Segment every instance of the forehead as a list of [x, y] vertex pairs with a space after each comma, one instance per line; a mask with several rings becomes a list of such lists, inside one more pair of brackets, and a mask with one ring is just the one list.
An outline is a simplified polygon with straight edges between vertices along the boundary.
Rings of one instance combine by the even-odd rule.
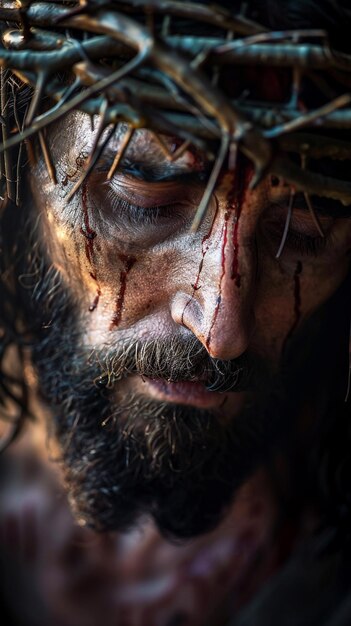
[[[160, 179], [186, 172], [207, 172], [209, 165], [208, 159], [194, 148], [186, 147], [183, 141], [176, 137], [163, 135], [158, 139], [152, 131], [145, 129], [139, 129], [134, 131], [123, 157], [123, 164], [125, 168], [135, 168], [137, 173], [139, 167], [146, 179], [155, 177]], [[92, 121], [86, 114], [77, 111], [67, 116], [56, 125], [50, 132], [52, 152], [58, 171], [67, 172], [67, 170], [83, 164], [92, 152], [99, 134], [100, 119], [96, 115]], [[122, 148], [128, 129], [126, 124], [120, 123], [113, 134], [104, 151], [97, 167], [108, 169], [116, 155]], [[99, 140], [99, 144], [103, 143], [110, 129], [105, 129]]]

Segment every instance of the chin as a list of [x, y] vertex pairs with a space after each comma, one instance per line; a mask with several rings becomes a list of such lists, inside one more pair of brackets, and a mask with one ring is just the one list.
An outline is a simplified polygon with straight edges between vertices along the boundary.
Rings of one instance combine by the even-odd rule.
[[118, 405], [114, 404], [113, 393], [101, 395], [97, 390], [84, 400], [80, 389], [79, 413], [60, 413], [55, 419], [56, 433], [62, 452], [61, 462], [71, 505], [77, 520], [98, 532], [127, 531], [139, 523], [146, 516], [152, 518], [161, 533], [171, 540], [184, 540], [209, 532], [219, 524], [233, 501], [238, 489], [260, 464], [274, 439], [273, 420], [267, 421], [266, 416], [245, 408], [234, 420], [220, 420], [215, 411], [186, 405], [169, 403], [147, 399], [143, 396], [121, 397]]

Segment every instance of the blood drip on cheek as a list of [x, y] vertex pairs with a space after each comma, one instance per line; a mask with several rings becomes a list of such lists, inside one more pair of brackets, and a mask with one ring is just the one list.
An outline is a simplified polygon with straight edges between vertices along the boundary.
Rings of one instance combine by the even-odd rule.
[[110, 326], [110, 330], [116, 327], [118, 327], [121, 321], [122, 317], [125, 295], [126, 290], [127, 286], [127, 278], [129, 273], [137, 260], [135, 257], [127, 255], [119, 254], [118, 257], [123, 264], [123, 268], [120, 272], [120, 278], [119, 276], [120, 284], [119, 291], [116, 302], [116, 309]]
[[199, 265], [198, 272], [195, 282], [191, 285], [193, 290], [191, 296], [188, 300], [183, 310], [181, 319], [182, 325], [184, 322], [184, 315], [187, 308], [190, 303], [194, 297], [197, 290], [201, 288], [199, 284], [204, 262], [205, 257], [210, 247], [210, 242], [214, 226], [218, 213], [218, 205], [217, 207], [212, 222], [209, 232], [203, 237], [202, 242], [202, 247], [201, 251], [202, 257]]
[[101, 293], [101, 289], [98, 281], [94, 264], [94, 243], [97, 233], [91, 228], [89, 218], [88, 205], [87, 188], [86, 184], [83, 184], [82, 189], [82, 201], [83, 217], [84, 223], [80, 230], [85, 239], [85, 252], [88, 262], [93, 270], [89, 272], [90, 276], [97, 284], [97, 291], [93, 302], [89, 307], [89, 312], [95, 311], [99, 303]]
[[215, 214], [213, 218], [211, 226], [209, 232], [203, 237], [202, 242], [202, 247], [201, 251], [202, 257], [200, 263], [197, 277], [195, 282], [192, 286], [195, 293], [199, 288], [199, 282], [202, 270], [205, 257], [210, 247], [210, 242], [214, 226], [218, 213], [218, 206], [217, 206]]
[[303, 269], [302, 261], [298, 261], [296, 267], [293, 278], [294, 284], [293, 290], [294, 296], [294, 321], [285, 339], [283, 347], [284, 352], [286, 345], [287, 341], [291, 338], [297, 327], [300, 321], [301, 317], [301, 280], [301, 276]]
[[230, 213], [226, 212], [224, 219], [224, 227], [223, 240], [221, 254], [221, 274], [219, 284], [219, 294], [217, 298], [215, 309], [213, 315], [209, 332], [206, 341], [206, 346], [208, 350], [210, 348], [211, 338], [212, 331], [216, 323], [220, 307], [222, 296], [221, 291], [221, 287], [223, 279], [225, 275], [226, 249], [228, 238], [228, 224]]
[[232, 189], [228, 192], [227, 199], [227, 210], [231, 210], [234, 211], [234, 218], [232, 238], [233, 252], [233, 257], [231, 273], [231, 279], [235, 281], [236, 287], [240, 288], [241, 284], [241, 276], [239, 270], [239, 222], [246, 193], [252, 174], [252, 167], [248, 167], [239, 169], [239, 175], [237, 175], [233, 181]]
[[101, 291], [98, 287], [97, 292], [97, 294], [89, 308], [89, 312], [92, 312], [98, 307], [99, 301], [101, 295]]
[[239, 272], [239, 260], [238, 262], [239, 248], [238, 232], [239, 222], [239, 215], [237, 215], [234, 223], [233, 234], [233, 260], [231, 276], [232, 280], [234, 280], [237, 287], [240, 288], [241, 284], [241, 276]]
[[85, 237], [85, 251], [88, 262], [92, 265], [94, 250], [94, 241], [97, 235], [95, 231], [91, 228], [89, 220], [88, 206], [87, 195], [87, 188], [85, 183], [82, 188], [82, 204], [84, 224], [80, 230], [81, 234]]
[[241, 276], [239, 272], [239, 222], [247, 188], [252, 174], [252, 167], [248, 165], [243, 165], [239, 162], [235, 171], [230, 176], [230, 186], [226, 198], [226, 209], [224, 227], [224, 231], [222, 241], [221, 264], [221, 274], [219, 282], [219, 294], [217, 298], [209, 332], [206, 341], [206, 348], [210, 349], [211, 338], [212, 332], [217, 320], [222, 299], [222, 284], [226, 270], [225, 266], [226, 262], [226, 249], [228, 241], [228, 224], [229, 218], [233, 213], [233, 229], [232, 234], [233, 258], [231, 272], [231, 280], [235, 281], [236, 288], [240, 288], [241, 284]]

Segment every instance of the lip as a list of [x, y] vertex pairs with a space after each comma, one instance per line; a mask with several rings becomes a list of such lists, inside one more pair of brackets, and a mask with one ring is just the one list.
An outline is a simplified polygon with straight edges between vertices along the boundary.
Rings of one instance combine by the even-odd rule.
[[200, 382], [191, 382], [187, 381], [173, 382], [169, 382], [159, 379], [143, 379], [143, 391], [158, 400], [180, 404], [195, 406], [201, 408], [219, 408], [225, 403], [229, 396], [234, 396], [242, 403], [241, 396], [244, 394], [238, 393], [222, 393], [207, 390], [204, 384]]

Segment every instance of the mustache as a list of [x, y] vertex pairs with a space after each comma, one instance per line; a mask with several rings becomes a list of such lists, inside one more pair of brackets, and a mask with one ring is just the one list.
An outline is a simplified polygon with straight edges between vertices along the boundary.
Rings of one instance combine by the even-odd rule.
[[253, 373], [254, 367], [253, 361], [247, 353], [233, 360], [227, 360], [213, 359], [197, 338], [186, 338], [173, 337], [146, 341], [125, 339], [120, 344], [109, 349], [107, 353], [94, 353], [103, 373], [94, 382], [99, 387], [112, 387], [114, 383], [130, 375], [136, 374], [142, 377], [154, 379], [162, 379], [168, 382], [202, 382], [208, 390], [220, 392], [237, 391], [244, 391], [249, 388]]

